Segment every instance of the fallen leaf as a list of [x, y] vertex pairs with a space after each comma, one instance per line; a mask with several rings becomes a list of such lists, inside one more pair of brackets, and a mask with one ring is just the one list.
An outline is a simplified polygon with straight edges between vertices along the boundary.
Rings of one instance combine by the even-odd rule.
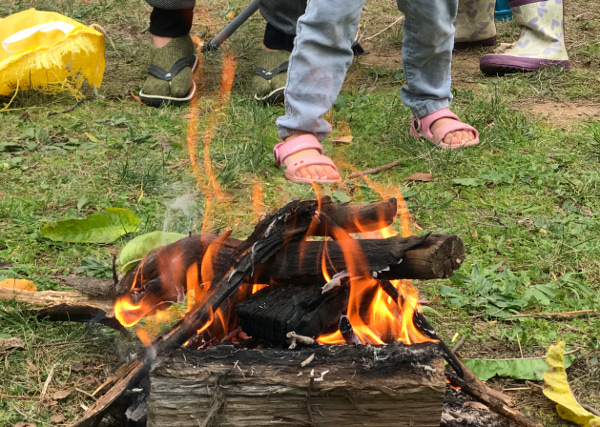
[[0, 350], [8, 350], [16, 348], [25, 348], [26, 346], [24, 341], [19, 338], [13, 337], [11, 338], [0, 338]]
[[52, 395], [52, 399], [57, 400], [57, 401], [66, 399], [71, 393], [71, 390], [59, 390]]
[[51, 415], [50, 421], [55, 424], [63, 423], [66, 421], [66, 417], [62, 414], [56, 414], [52, 416]]
[[156, 142], [156, 145], [163, 149], [167, 149], [168, 150], [172, 148], [170, 144], [165, 140], [164, 139], [160, 139], [160, 140]]
[[15, 424], [15, 427], [36, 427], [36, 425], [32, 423], [24, 422], [19, 422]]
[[341, 136], [333, 138], [330, 138], [330, 141], [335, 144], [335, 143], [344, 144], [349, 144], [352, 142], [353, 138], [353, 136], [351, 135], [347, 135], [345, 136]]
[[498, 47], [494, 49], [494, 53], [496, 54], [500, 54], [504, 53], [509, 49], [516, 45], [516, 42], [512, 43], [500, 43]]
[[409, 181], [413, 181], [430, 182], [434, 180], [433, 176], [431, 174], [427, 173], [423, 173], [417, 172], [405, 178], [405, 180]]
[[[463, 361], [475, 374], [480, 380], [485, 381], [495, 376], [526, 380], [542, 380], [544, 374], [549, 367], [545, 359], [535, 358], [522, 358], [520, 359], [463, 359]], [[571, 355], [568, 360], [567, 367], [571, 364], [575, 356]]]
[[56, 414], [52, 416], [51, 415], [50, 421], [55, 424], [62, 423], [63, 423], [66, 421], [66, 417], [62, 414]]
[[7, 279], [0, 281], [0, 288], [16, 289], [20, 290], [35, 291], [37, 290], [35, 284], [30, 281], [26, 279], [5, 278]]
[[91, 141], [95, 143], [99, 143], [101, 142], [98, 137], [89, 132], [84, 132], [84, 133]]
[[103, 211], [93, 214], [81, 219], [72, 219], [64, 220], [51, 224], [47, 224], [42, 227], [40, 231], [43, 236], [54, 241], [74, 242], [83, 243], [109, 243], [126, 234], [137, 231], [141, 221], [134, 212], [124, 208], [108, 207]]
[[600, 427], [600, 418], [589, 412], [580, 405], [572, 394], [567, 380], [567, 376], [565, 371], [564, 354], [565, 342], [559, 339], [556, 345], [551, 345], [548, 350], [547, 355], [547, 364], [552, 367], [544, 373], [544, 387], [543, 392], [545, 396], [557, 404], [556, 407], [560, 417], [567, 420], [586, 427]]
[[188, 120], [186, 119], [190, 119], [194, 118], [194, 114], [190, 113], [183, 115], [182, 118]]

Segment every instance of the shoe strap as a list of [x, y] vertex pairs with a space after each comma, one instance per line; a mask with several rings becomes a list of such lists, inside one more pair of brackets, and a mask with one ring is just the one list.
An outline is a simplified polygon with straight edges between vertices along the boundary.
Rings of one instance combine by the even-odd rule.
[[153, 64], [148, 67], [147, 73], [159, 79], [170, 82], [180, 71], [187, 67], [192, 68], [196, 60], [196, 56], [192, 56], [178, 59], [173, 65], [169, 71], [166, 71], [162, 68], [158, 66]]
[[300, 151], [311, 149], [316, 149], [321, 154], [323, 154], [323, 149], [315, 135], [309, 134], [304, 134], [285, 142], [280, 143], [275, 146], [273, 151], [274, 157], [276, 162], [281, 165], [287, 157]]
[[270, 80], [280, 73], [287, 72], [288, 68], [289, 61], [286, 61], [280, 65], [272, 70], [266, 70], [265, 68], [259, 67], [256, 69], [255, 74], [265, 79], [266, 80]]

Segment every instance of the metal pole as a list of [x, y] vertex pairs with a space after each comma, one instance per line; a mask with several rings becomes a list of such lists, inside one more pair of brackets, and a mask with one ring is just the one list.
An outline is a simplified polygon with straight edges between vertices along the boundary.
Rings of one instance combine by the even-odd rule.
[[254, 0], [232, 21], [216, 36], [207, 44], [203, 47], [202, 51], [204, 52], [217, 49], [230, 36], [248, 19], [259, 9], [260, 0]]

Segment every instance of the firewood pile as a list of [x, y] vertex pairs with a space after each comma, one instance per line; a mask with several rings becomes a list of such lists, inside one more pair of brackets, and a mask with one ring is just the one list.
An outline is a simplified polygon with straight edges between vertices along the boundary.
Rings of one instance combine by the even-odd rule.
[[[230, 237], [230, 233], [193, 235], [153, 251], [108, 290], [88, 290], [88, 295], [71, 291], [69, 296], [38, 292], [32, 303], [42, 317], [59, 320], [94, 321], [119, 329], [133, 326], [144, 317], [158, 313], [175, 303], [188, 303], [185, 315], [168, 331], [139, 352], [97, 395], [101, 395], [76, 426], [91, 426], [111, 421], [114, 425], [182, 426], [325, 425], [506, 425], [541, 426], [515, 409], [514, 400], [482, 383], [451, 352], [418, 309], [417, 291], [402, 280], [449, 278], [464, 260], [464, 245], [457, 236], [428, 234], [418, 237], [356, 238], [389, 227], [397, 215], [396, 199], [362, 205], [337, 204], [327, 199], [294, 201], [258, 223], [253, 233], [243, 242]], [[24, 292], [16, 297], [25, 301], [31, 296]]]

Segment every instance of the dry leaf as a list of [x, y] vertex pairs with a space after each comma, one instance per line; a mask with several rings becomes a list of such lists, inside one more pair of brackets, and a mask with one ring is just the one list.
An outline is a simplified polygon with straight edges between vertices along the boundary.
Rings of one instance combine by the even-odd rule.
[[71, 393], [71, 390], [59, 390], [52, 395], [52, 399], [57, 400], [57, 401], [66, 399]]
[[184, 119], [190, 119], [194, 118], [194, 114], [190, 113], [186, 114], [181, 117]]
[[16, 289], [20, 290], [35, 291], [37, 290], [35, 284], [30, 281], [26, 279], [5, 278], [7, 279], [0, 281], [0, 288]]
[[509, 49], [516, 45], [516, 42], [512, 43], [500, 43], [498, 47], [494, 49], [494, 53], [496, 54], [500, 54], [504, 53]]
[[340, 144], [349, 144], [352, 142], [353, 138], [353, 136], [351, 135], [347, 135], [345, 136], [341, 136], [333, 138], [330, 138], [330, 141], [335, 144], [337, 143]]
[[587, 411], [580, 405], [572, 394], [567, 379], [566, 372], [564, 366], [564, 354], [565, 342], [559, 339], [556, 345], [551, 345], [548, 350], [547, 357], [547, 364], [552, 367], [544, 373], [544, 387], [543, 392], [545, 396], [556, 403], [557, 411], [560, 417], [567, 420], [586, 427], [600, 427], [600, 418]]
[[26, 346], [24, 341], [19, 338], [13, 337], [10, 338], [0, 339], [0, 351], [13, 349], [16, 348], [25, 348]]
[[36, 427], [36, 425], [32, 423], [24, 422], [17, 422], [14, 427]]
[[433, 176], [431, 174], [427, 173], [423, 173], [417, 172], [405, 178], [405, 180], [409, 181], [413, 181], [430, 182], [434, 180]]
[[50, 421], [54, 424], [64, 423], [66, 421], [66, 417], [62, 414], [56, 414], [52, 416], [51, 415]]

